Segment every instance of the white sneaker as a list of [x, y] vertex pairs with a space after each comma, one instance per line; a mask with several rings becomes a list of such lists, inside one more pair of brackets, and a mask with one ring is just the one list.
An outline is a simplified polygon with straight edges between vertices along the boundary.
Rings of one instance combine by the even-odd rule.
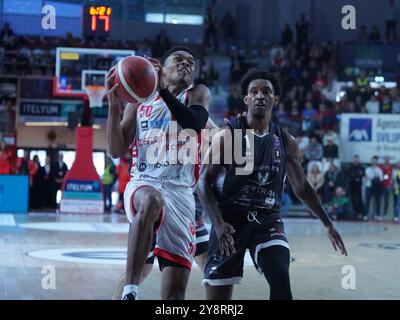
[[398, 217], [394, 217], [393, 220], [394, 223], [399, 223], [399, 218]]
[[376, 221], [382, 221], [382, 217], [380, 216], [375, 216], [374, 219]]

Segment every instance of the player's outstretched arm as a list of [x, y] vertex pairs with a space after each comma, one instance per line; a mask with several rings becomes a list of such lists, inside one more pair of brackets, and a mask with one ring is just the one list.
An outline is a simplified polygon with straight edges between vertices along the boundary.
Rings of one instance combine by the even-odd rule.
[[107, 80], [108, 91], [109, 109], [107, 123], [107, 135], [108, 153], [114, 158], [123, 156], [128, 149], [135, 136], [136, 130], [136, 118], [138, 105], [130, 104], [126, 105], [123, 116], [122, 121], [120, 119], [120, 110], [121, 102], [116, 93], [117, 84], [114, 85], [115, 67], [110, 70]]
[[286, 133], [287, 147], [287, 155], [286, 174], [289, 180], [293, 190], [296, 195], [322, 222], [326, 228], [328, 233], [328, 236], [335, 250], [339, 249], [341, 253], [347, 256], [347, 251], [339, 233], [335, 228], [332, 222], [323, 207], [314, 189], [307, 179], [299, 160], [299, 149], [294, 137]]
[[232, 235], [235, 231], [231, 225], [223, 220], [214, 195], [213, 188], [216, 179], [222, 168], [223, 159], [222, 159], [224, 144], [223, 142], [225, 133], [227, 129], [222, 129], [214, 138], [205, 158], [209, 160], [206, 164], [203, 165], [198, 187], [198, 194], [201, 204], [210, 217], [212, 223], [218, 239], [221, 255], [230, 255], [235, 253], [234, 242]]

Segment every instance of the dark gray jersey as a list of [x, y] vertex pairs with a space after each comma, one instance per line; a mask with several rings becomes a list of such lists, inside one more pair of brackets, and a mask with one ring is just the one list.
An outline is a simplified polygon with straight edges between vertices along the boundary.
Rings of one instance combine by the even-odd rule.
[[230, 208], [238, 210], [263, 210], [273, 213], [280, 213], [281, 201], [285, 176], [286, 150], [286, 142], [284, 130], [275, 123], [270, 121], [269, 132], [262, 135], [257, 135], [254, 131], [249, 128], [246, 118], [242, 117], [232, 121], [228, 124], [229, 128], [242, 130], [242, 155], [245, 155], [247, 134], [252, 134], [254, 137], [254, 171], [249, 175], [237, 175], [236, 169], [245, 165], [240, 166], [235, 163], [223, 166], [226, 171], [223, 181], [216, 182], [223, 188], [219, 190], [219, 204], [221, 208], [229, 209]]

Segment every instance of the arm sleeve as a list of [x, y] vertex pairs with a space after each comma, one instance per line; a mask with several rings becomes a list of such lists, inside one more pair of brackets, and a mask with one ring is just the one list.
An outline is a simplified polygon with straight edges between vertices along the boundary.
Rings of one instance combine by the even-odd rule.
[[194, 105], [187, 107], [183, 104], [175, 97], [170, 93], [168, 89], [163, 89], [160, 91], [160, 95], [167, 105], [173, 115], [177, 121], [179, 125], [181, 125], [183, 129], [189, 128], [199, 132], [204, 128], [207, 122], [208, 118], [208, 112], [203, 106], [199, 105]]

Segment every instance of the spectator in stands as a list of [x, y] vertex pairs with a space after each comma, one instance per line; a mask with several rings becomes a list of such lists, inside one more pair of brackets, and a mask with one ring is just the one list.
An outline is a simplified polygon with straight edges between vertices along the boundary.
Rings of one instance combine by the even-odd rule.
[[323, 148], [321, 144], [318, 141], [316, 136], [312, 136], [310, 139], [310, 143], [305, 151], [305, 156], [308, 161], [314, 161], [312, 160], [319, 161], [322, 159], [323, 155]]
[[230, 48], [236, 39], [236, 21], [232, 15], [230, 11], [226, 11], [220, 23], [220, 27], [223, 33], [225, 44], [226, 51], [228, 54]]
[[365, 92], [369, 89], [370, 89], [370, 85], [368, 77], [365, 70], [363, 68], [360, 72], [359, 76], [356, 79], [355, 84], [356, 88], [356, 92], [364, 93]]
[[376, 96], [373, 94], [372, 96], [371, 94], [370, 100], [367, 101], [365, 107], [367, 112], [373, 114], [378, 114], [380, 110], [380, 104]]
[[55, 210], [57, 207], [57, 192], [62, 189], [62, 186], [64, 178], [68, 171], [68, 168], [66, 164], [63, 160], [64, 159], [63, 154], [59, 153], [58, 157], [58, 161], [54, 164], [53, 172], [54, 172], [53, 180], [52, 205]]
[[241, 62], [238, 58], [235, 58], [232, 62], [230, 69], [230, 83], [236, 83], [240, 82], [240, 78], [241, 79], [244, 72]]
[[393, 176], [393, 168], [390, 163], [390, 159], [389, 155], [384, 157], [384, 162], [380, 167], [382, 171], [383, 175], [382, 188], [384, 207], [383, 216], [384, 220], [387, 220], [388, 214], [389, 201], [392, 196], [393, 189], [394, 185]]
[[[283, 127], [288, 126], [290, 127], [290, 122], [288, 118], [288, 114], [285, 109], [285, 106], [283, 102], [282, 102], [278, 104], [278, 109], [275, 113], [275, 116], [278, 123]], [[289, 131], [290, 133], [290, 129], [289, 127]]]
[[335, 144], [334, 143], [333, 138], [328, 138], [327, 143], [328, 144], [323, 147], [323, 157], [326, 158], [334, 158], [332, 159], [338, 158], [338, 146]]
[[151, 43], [149, 39], [145, 38], [141, 44], [139, 46], [136, 53], [137, 55], [142, 56], [152, 57], [153, 55]]
[[308, 42], [308, 33], [309, 25], [308, 20], [307, 22], [304, 12], [301, 16], [299, 22], [298, 20], [296, 24], [297, 38], [297, 45], [299, 46]]
[[305, 108], [302, 113], [302, 120], [303, 118], [302, 125], [302, 130], [308, 134], [309, 133], [314, 129], [313, 126], [313, 122], [315, 119], [317, 112], [313, 105], [311, 101], [307, 101], [305, 104]]
[[335, 191], [335, 195], [330, 203], [329, 207], [328, 208], [328, 213], [333, 220], [346, 218], [349, 214], [349, 200], [344, 189], [340, 187], [337, 187]]
[[385, 94], [382, 99], [380, 106], [380, 112], [378, 113], [392, 113], [392, 104], [391, 100], [389, 96]]
[[366, 221], [368, 220], [369, 211], [372, 198], [374, 198], [375, 202], [375, 211], [373, 211], [374, 216], [376, 221], [382, 221], [381, 212], [381, 203], [382, 189], [383, 173], [381, 169], [378, 165], [378, 157], [374, 156], [371, 161], [371, 166], [366, 168], [365, 176], [366, 198], [366, 210], [364, 214], [363, 220]]
[[288, 23], [287, 22], [284, 26], [284, 27], [281, 34], [281, 45], [284, 47], [288, 46], [289, 44], [293, 43], [293, 32]]
[[240, 93], [240, 90], [237, 84], [235, 84], [230, 86], [230, 94], [228, 97], [227, 101], [228, 111], [229, 115], [236, 115], [240, 113], [241, 114], [242, 112], [247, 110]]
[[293, 100], [291, 103], [291, 110], [289, 114], [289, 119], [291, 128], [291, 132], [296, 136], [301, 129], [301, 122], [302, 116], [300, 112], [299, 113], [298, 102], [297, 100]]
[[393, 171], [394, 191], [394, 215], [393, 220], [394, 224], [399, 222], [400, 210], [400, 161], [398, 161], [396, 166], [394, 170]]
[[379, 43], [381, 40], [381, 35], [379, 31], [378, 26], [374, 25], [371, 32], [370, 32], [369, 36], [369, 40], [374, 43]]
[[1, 141], [0, 144], [0, 174], [10, 174], [11, 172], [11, 153], [7, 148], [5, 141]]
[[284, 54], [284, 49], [278, 44], [280, 43], [275, 43], [273, 47], [270, 52], [270, 64], [273, 65], [274, 65], [276, 58], [279, 57], [279, 59], [283, 60]]
[[324, 176], [320, 169], [319, 165], [315, 163], [315, 164], [312, 165], [310, 172], [308, 172], [307, 177], [309, 181], [313, 187], [316, 191], [320, 199], [322, 199], [323, 188], [324, 184]]
[[18, 158], [17, 161], [17, 170], [18, 174], [23, 175], [25, 175], [29, 176], [29, 168], [30, 156], [30, 152], [26, 150], [25, 149], [23, 158]]
[[400, 96], [397, 96], [392, 102], [392, 112], [396, 114], [400, 114]]
[[323, 197], [323, 202], [324, 204], [329, 203], [332, 199], [336, 189], [337, 183], [337, 178], [339, 170], [337, 168], [333, 163], [334, 162], [330, 162], [328, 171], [325, 172], [324, 176]]
[[214, 62], [212, 61], [211, 61], [208, 68], [207, 73], [208, 86], [213, 87], [215, 87], [214, 86], [218, 88], [219, 82], [219, 73], [215, 66]]
[[204, 33], [204, 44], [208, 47], [212, 46], [211, 45], [210, 40], [211, 38], [213, 43], [214, 49], [216, 53], [218, 49], [218, 43], [217, 30], [216, 23], [213, 11], [213, 7], [208, 5], [207, 9], [206, 14], [204, 21], [204, 28], [205, 26]]
[[171, 45], [170, 39], [169, 38], [167, 34], [165, 29], [161, 29], [159, 34], [156, 37], [156, 39], [153, 48], [153, 53], [154, 57], [158, 57], [159, 58], [163, 56], [164, 52], [170, 49]]
[[104, 173], [102, 178], [104, 202], [104, 207], [106, 212], [110, 212], [111, 211], [112, 203], [112, 190], [115, 183], [117, 179], [117, 176], [115, 170], [115, 166], [109, 156], [106, 156], [105, 168]]
[[394, 43], [397, 39], [396, 34], [396, 13], [395, 0], [389, 0], [389, 5], [387, 9], [386, 10], [386, 40], [389, 42], [393, 41]]
[[5, 22], [3, 28], [0, 33], [0, 38], [2, 43], [8, 43], [10, 41], [14, 34], [13, 30], [10, 27], [9, 23]]
[[353, 209], [359, 219], [361, 220], [364, 214], [365, 210], [363, 201], [362, 196], [362, 187], [363, 179], [365, 175], [365, 170], [363, 166], [360, 161], [359, 155], [353, 155], [353, 162], [350, 166], [348, 171], [349, 179], [349, 192]]
[[296, 136], [296, 140], [298, 144], [300, 151], [304, 151], [302, 152], [304, 153], [308, 146], [310, 142], [310, 141], [309, 137], [304, 135], [305, 136]]

